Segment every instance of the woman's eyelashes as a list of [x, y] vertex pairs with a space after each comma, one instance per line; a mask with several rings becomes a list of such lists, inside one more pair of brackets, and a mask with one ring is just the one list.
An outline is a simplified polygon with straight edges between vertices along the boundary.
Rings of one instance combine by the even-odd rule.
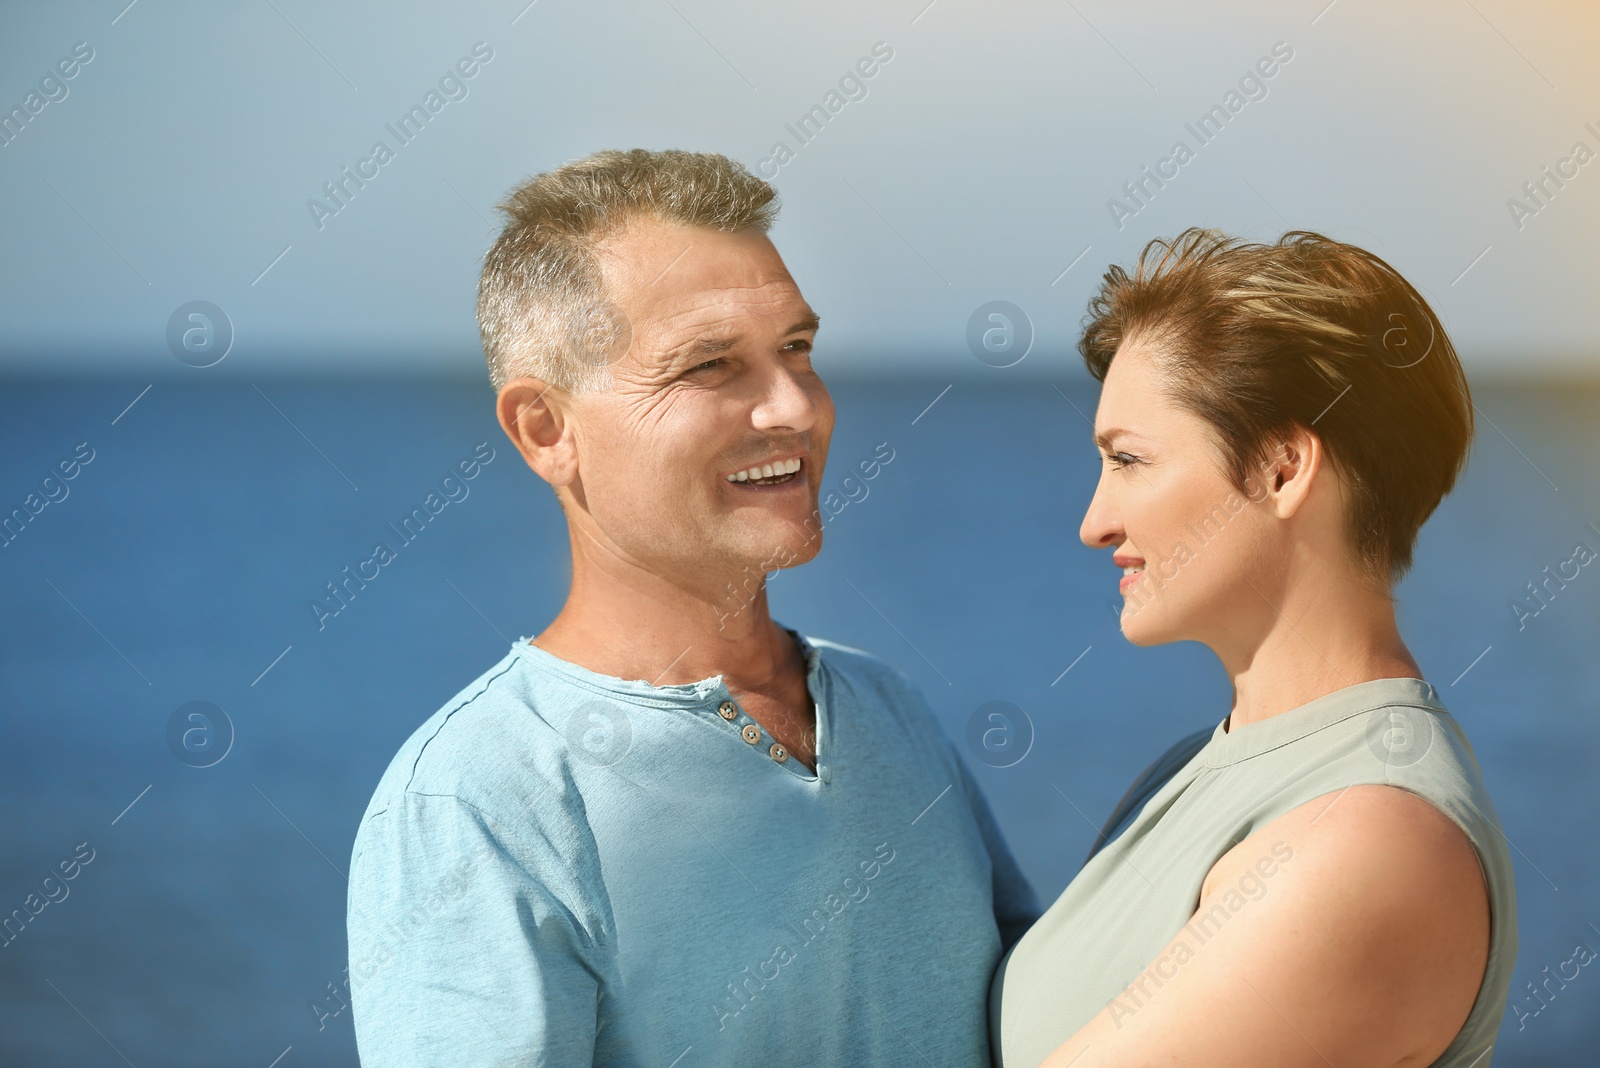
[[1142, 458], [1125, 452], [1106, 453], [1105, 460], [1118, 468], [1123, 468], [1142, 463]]

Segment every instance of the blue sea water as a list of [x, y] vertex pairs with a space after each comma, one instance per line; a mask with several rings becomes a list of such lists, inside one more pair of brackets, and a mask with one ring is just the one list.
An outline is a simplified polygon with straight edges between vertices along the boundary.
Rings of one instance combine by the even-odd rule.
[[[343, 995], [345, 871], [356, 823], [385, 764], [414, 726], [558, 610], [568, 576], [564, 527], [550, 495], [503, 442], [484, 383], [269, 382], [210, 385], [11, 381], [0, 385], [0, 511], [10, 512], [84, 442], [94, 457], [0, 553], [0, 691], [1, 915], [20, 907], [62, 863], [78, 863], [67, 891], [0, 946], [0, 1064], [353, 1066], [356, 1048]], [[772, 581], [774, 614], [790, 627], [875, 651], [909, 671], [964, 749], [973, 717], [992, 701], [1016, 705], [1021, 759], [1007, 767], [977, 746], [966, 750], [1029, 877], [1047, 902], [1068, 882], [1125, 785], [1168, 742], [1225, 714], [1229, 687], [1208, 651], [1191, 645], [1136, 650], [1116, 630], [1116, 570], [1076, 538], [1098, 467], [1087, 429], [1095, 391], [1063, 379], [1059, 386], [911, 380], [835, 386], [839, 415], [827, 487], [852, 500], [829, 524], [821, 557]], [[1600, 569], [1588, 566], [1540, 605], [1527, 591], [1586, 544], [1600, 551], [1600, 393], [1589, 388], [1479, 388], [1480, 433], [1466, 478], [1423, 531], [1414, 571], [1399, 590], [1402, 628], [1420, 662], [1472, 739], [1514, 851], [1522, 948], [1496, 1066], [1593, 1064], [1600, 1035], [1600, 961], [1572, 972], [1575, 946], [1600, 947]], [[318, 623], [308, 604], [370, 552], [483, 442], [495, 458], [337, 614]], [[843, 487], [842, 476], [886, 442], [894, 457], [871, 481]], [[216, 705], [211, 734], [178, 710], [195, 701]]]

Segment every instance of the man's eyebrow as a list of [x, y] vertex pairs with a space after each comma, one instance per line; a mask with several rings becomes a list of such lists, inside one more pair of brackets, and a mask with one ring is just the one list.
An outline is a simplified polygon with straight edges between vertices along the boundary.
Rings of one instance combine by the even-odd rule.
[[[686, 362], [703, 362], [737, 346], [742, 338], [737, 334], [725, 334], [697, 338], [681, 347], [673, 354], [673, 363]], [[783, 336], [816, 331], [820, 328], [820, 317], [815, 313], [809, 313], [799, 319], [786, 330]]]
[[796, 333], [809, 332], [817, 332], [820, 326], [820, 317], [813, 312], [804, 316], [785, 331], [785, 336]]
[[680, 349], [676, 355], [677, 360], [702, 360], [730, 350], [738, 343], [738, 337], [729, 335], [701, 337]]

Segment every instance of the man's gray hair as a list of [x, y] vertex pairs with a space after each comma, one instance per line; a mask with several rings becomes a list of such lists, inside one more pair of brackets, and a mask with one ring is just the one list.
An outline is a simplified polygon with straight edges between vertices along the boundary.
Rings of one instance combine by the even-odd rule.
[[778, 211], [777, 191], [738, 162], [718, 154], [636, 149], [598, 152], [532, 178], [513, 189], [498, 207], [508, 218], [501, 234], [487, 253], [478, 291], [477, 315], [491, 383], [497, 393], [510, 379], [528, 375], [572, 392], [605, 388], [610, 384], [609, 361], [630, 336], [625, 321], [604, 294], [595, 252], [597, 243], [640, 215], [725, 231], [768, 230]]

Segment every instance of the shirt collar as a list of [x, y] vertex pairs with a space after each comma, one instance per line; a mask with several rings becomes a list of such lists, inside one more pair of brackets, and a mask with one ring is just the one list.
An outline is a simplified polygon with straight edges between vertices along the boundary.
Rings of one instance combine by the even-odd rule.
[[[644, 680], [627, 680], [598, 673], [554, 655], [530, 643], [529, 636], [520, 636], [513, 648], [515, 653], [542, 673], [555, 674], [577, 686], [604, 696], [626, 699], [630, 703], [665, 708], [688, 708], [729, 697], [729, 692], [720, 673], [692, 683], [658, 686]], [[797, 631], [783, 626], [784, 631], [794, 638], [803, 656], [808, 683], [815, 687], [821, 664], [821, 651]]]
[[1221, 721], [1203, 751], [1207, 767], [1219, 768], [1251, 758], [1292, 743], [1349, 718], [1384, 707], [1415, 707], [1439, 714], [1448, 714], [1433, 686], [1423, 680], [1412, 678], [1379, 678], [1340, 689], [1285, 712], [1229, 731], [1224, 730], [1227, 720]]

